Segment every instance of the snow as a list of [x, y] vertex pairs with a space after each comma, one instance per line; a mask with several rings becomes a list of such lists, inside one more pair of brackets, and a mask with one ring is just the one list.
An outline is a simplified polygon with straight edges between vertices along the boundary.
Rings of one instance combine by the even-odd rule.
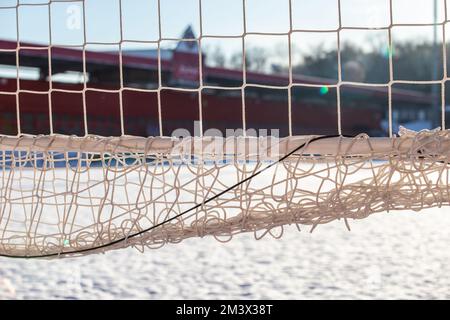
[[300, 233], [292, 226], [279, 241], [268, 237], [258, 241], [250, 234], [237, 235], [231, 242], [223, 244], [209, 238], [188, 239], [182, 243], [140, 253], [133, 249], [124, 249], [103, 254], [63, 260], [19, 260], [0, 258], [0, 299], [12, 298], [23, 299], [37, 298], [78, 299], [175, 299], [243, 299], [279, 299], [356, 298], [360, 299], [373, 298], [389, 299], [398, 298], [450, 298], [450, 252], [446, 249], [450, 239], [450, 216], [447, 208], [429, 210], [421, 213], [401, 212], [376, 214], [364, 220], [351, 222], [352, 232], [347, 231], [341, 221], [321, 226], [311, 234], [306, 227]]

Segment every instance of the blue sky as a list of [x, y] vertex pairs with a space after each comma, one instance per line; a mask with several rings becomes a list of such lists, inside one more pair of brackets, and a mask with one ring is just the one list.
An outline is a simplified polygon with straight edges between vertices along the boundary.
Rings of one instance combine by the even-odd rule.
[[[243, 9], [242, 0], [202, 0], [202, 23], [204, 35], [240, 35], [243, 31]], [[120, 40], [119, 0], [85, 0], [87, 41], [116, 42]], [[157, 0], [122, 0], [122, 10], [124, 38], [140, 40], [156, 40], [158, 35]], [[246, 26], [248, 32], [258, 31], [263, 32], [286, 32], [289, 28], [288, 0], [246, 0]], [[338, 24], [337, 0], [291, 0], [293, 25], [294, 29], [325, 29], [336, 28]], [[161, 27], [162, 37], [169, 38], [177, 37], [187, 24], [191, 24], [198, 34], [200, 30], [199, 7], [199, 0], [161, 0]], [[386, 26], [389, 22], [389, 0], [341, 0], [342, 22], [344, 26], [370, 26], [375, 27]], [[40, 40], [47, 41], [49, 32], [48, 23], [49, 19], [48, 6], [19, 6], [19, 25], [21, 38], [26, 41]], [[66, 22], [72, 12], [70, 8], [78, 7], [82, 16], [82, 2], [67, 1], [51, 3], [52, 36], [54, 41], [78, 43], [83, 41], [82, 29], [67, 29]], [[432, 5], [433, 0], [393, 0], [394, 23], [433, 23]], [[0, 37], [15, 38], [15, 9], [0, 9]], [[49, 0], [18, 0], [21, 4], [34, 4], [45, 3]], [[15, 6], [17, 0], [0, 0], [0, 6]], [[440, 4], [438, 20], [442, 22], [444, 15]], [[444, 0], [437, 0], [441, 5]]]
[[[49, 9], [48, 5], [29, 6], [19, 6], [19, 15], [16, 17], [16, 9], [0, 9], [0, 38], [15, 40], [17, 36], [16, 31], [16, 18], [19, 22], [19, 39], [28, 42], [37, 42], [47, 44], [51, 41], [55, 45], [67, 45], [80, 46], [85, 42], [84, 31], [86, 31], [86, 41], [92, 43], [88, 46], [88, 50], [115, 50], [121, 37], [119, 0], [85, 0], [84, 11], [81, 1], [53, 2]], [[202, 0], [202, 35], [237, 36], [229, 39], [203, 38], [203, 47], [221, 47], [226, 56], [241, 50], [241, 41], [238, 37], [244, 32], [243, 0]], [[122, 0], [122, 36], [127, 42], [124, 48], [154, 48], [154, 45], [136, 43], [131, 40], [146, 41], [157, 41], [159, 36], [157, 0]], [[246, 32], [267, 32], [281, 33], [289, 31], [289, 0], [245, 0]], [[313, 31], [338, 28], [338, 0], [291, 0], [292, 10], [292, 25], [294, 29]], [[178, 38], [187, 25], [192, 25], [196, 33], [200, 34], [199, 0], [161, 0], [161, 37], [166, 38]], [[389, 0], [341, 0], [341, 17], [343, 26], [384, 27], [389, 24]], [[393, 15], [394, 23], [433, 23], [433, 0], [393, 0]], [[293, 53], [304, 54], [321, 43], [330, 48], [336, 47], [336, 33], [310, 32], [298, 32], [292, 37], [295, 48]], [[346, 30], [341, 33], [342, 40], [352, 42], [369, 49], [375, 41], [382, 47], [387, 46], [387, 31], [373, 30], [356, 31]], [[265, 47], [282, 52], [287, 52], [288, 37], [284, 35], [265, 36], [249, 36], [246, 40], [247, 45]], [[394, 40], [423, 39], [431, 40], [434, 27], [396, 27], [393, 31]], [[19, 4], [45, 4], [49, 0], [0, 0], [0, 6], [5, 7]], [[443, 0], [438, 0], [438, 22], [444, 21]], [[174, 41], [163, 41], [162, 46], [174, 45]], [[83, 15], [85, 19], [86, 30], [84, 30]]]

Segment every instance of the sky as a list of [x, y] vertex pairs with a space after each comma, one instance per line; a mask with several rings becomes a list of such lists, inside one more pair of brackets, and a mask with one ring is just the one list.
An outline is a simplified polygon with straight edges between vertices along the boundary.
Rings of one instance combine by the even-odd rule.
[[[88, 41], [87, 50], [116, 50], [121, 39], [127, 42], [122, 43], [124, 49], [155, 48], [155, 44], [143, 43], [141, 41], [155, 41], [159, 39], [158, 0], [122, 0], [120, 5], [120, 0], [86, 0], [84, 6], [81, 1], [71, 1], [53, 2], [48, 6], [48, 0], [0, 0], [0, 39], [17, 40], [16, 25], [18, 21], [19, 36], [20, 41], [65, 46], [81, 46]], [[203, 33], [202, 47], [207, 48], [220, 47], [226, 56], [241, 51], [242, 42], [239, 37], [244, 31], [269, 33], [286, 33], [290, 29], [289, 0], [245, 0], [245, 27], [243, 16], [243, 0], [201, 0], [201, 27], [200, 18], [199, 0], [160, 0], [161, 26], [161, 38], [179, 38], [186, 25], [191, 25], [198, 36]], [[339, 25], [338, 0], [291, 0], [293, 30], [307, 30], [311, 32], [296, 32], [292, 35], [293, 55], [301, 55], [307, 53], [320, 44], [329, 49], [336, 48], [337, 44], [336, 33], [312, 32], [336, 29]], [[374, 30], [389, 25], [389, 0], [341, 0], [341, 20], [344, 27], [359, 27], [375, 28], [371, 30], [343, 30], [340, 39], [359, 45], [364, 48], [371, 48], [370, 44], [375, 38], [382, 48], [388, 46], [387, 30]], [[393, 23], [433, 23], [433, 0], [393, 0]], [[246, 39], [246, 45], [264, 47], [287, 54], [288, 40], [287, 35], [248, 35]], [[433, 27], [394, 27], [393, 32], [394, 40], [417, 39], [432, 39]], [[443, 0], [436, 0], [438, 4], [437, 22], [442, 22], [445, 18]], [[174, 46], [175, 41], [165, 40], [160, 43], [164, 47]], [[234, 36], [234, 38], [211, 38], [207, 36]], [[18, 16], [15, 15], [17, 2], [24, 5], [18, 5]]]
[[[80, 1], [51, 2], [50, 19], [48, 5], [36, 6], [19, 5], [19, 28], [20, 38], [24, 41], [34, 41], [38, 39], [45, 42], [49, 40], [49, 23], [51, 19], [52, 42], [64, 44], [83, 44], [83, 7]], [[85, 0], [86, 40], [90, 42], [120, 42], [120, 23], [119, 0]], [[202, 27], [203, 35], [241, 35], [244, 30], [242, 0], [202, 0]], [[157, 0], [122, 0], [122, 20], [123, 38], [129, 40], [157, 40], [159, 36]], [[289, 28], [289, 0], [245, 0], [246, 18], [246, 32], [287, 32]], [[338, 27], [338, 0], [292, 0], [292, 24], [294, 29], [324, 30]], [[199, 0], [161, 0], [161, 37], [166, 38], [177, 38], [187, 25], [191, 24], [196, 32], [200, 34]], [[389, 0], [341, 0], [341, 14], [343, 26], [383, 27], [389, 25]], [[433, 0], [393, 0], [393, 23], [433, 23]], [[15, 8], [10, 9], [0, 9], [0, 38], [15, 38], [16, 20]], [[46, 4], [47, 0], [0, 0], [0, 7], [16, 6], [17, 1], [21, 4]], [[439, 6], [438, 13], [438, 21], [444, 21], [443, 0], [436, 0]], [[78, 14], [81, 20], [78, 25], [73, 19]]]

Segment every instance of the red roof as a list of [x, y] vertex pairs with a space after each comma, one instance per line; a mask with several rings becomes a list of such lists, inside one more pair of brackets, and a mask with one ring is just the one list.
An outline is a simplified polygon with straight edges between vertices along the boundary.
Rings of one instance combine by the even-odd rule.
[[[288, 86], [288, 76], [281, 74], [270, 74], [258, 72], [247, 71], [246, 74], [247, 83], [262, 84], [269, 84], [273, 86]], [[158, 66], [158, 59], [155, 57], [146, 57], [130, 55], [125, 51], [122, 52], [122, 66], [130, 68], [152, 70], [157, 70]], [[51, 55], [53, 59], [81, 64], [83, 60], [82, 50], [68, 47], [51, 46]], [[203, 66], [203, 75], [217, 79], [242, 81], [243, 75], [242, 70], [236, 70], [224, 68]], [[107, 65], [118, 65], [118, 52], [109, 52], [91, 51], [85, 50], [86, 62], [92, 64], [109, 66]], [[25, 43], [20, 43], [21, 54], [21, 59], [27, 58], [44, 58], [43, 63], [47, 63], [49, 47], [37, 44]], [[407, 100], [413, 99], [417, 103], [429, 103], [429, 95], [422, 93], [408, 90], [394, 89], [397, 98]], [[299, 75], [293, 76], [293, 83], [298, 84], [327, 85], [335, 85], [337, 80]], [[375, 95], [385, 95], [386, 91], [386, 87], [372, 87], [352, 85], [351, 90], [355, 92], [371, 92]], [[17, 48], [18, 43], [13, 41], [0, 40], [0, 52], [7, 52], [14, 53]], [[161, 72], [173, 72], [174, 60], [165, 58], [161, 58]], [[192, 58], [198, 60], [197, 54], [192, 54]], [[67, 65], [69, 71], [71, 66]], [[5, 62], [0, 60], [0, 64]]]

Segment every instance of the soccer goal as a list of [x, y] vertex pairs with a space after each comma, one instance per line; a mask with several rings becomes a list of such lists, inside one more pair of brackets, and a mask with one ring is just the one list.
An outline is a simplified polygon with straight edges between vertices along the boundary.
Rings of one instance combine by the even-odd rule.
[[[350, 229], [351, 220], [386, 211], [422, 209], [450, 204], [449, 174], [450, 134], [445, 130], [447, 77], [447, 1], [405, 0], [368, 1], [336, 0], [304, 1], [203, 0], [187, 1], [157, 0], [122, 1], [54, 0], [31, 1], [19, 0], [0, 3], [0, 186], [0, 256], [42, 258], [74, 256], [127, 247], [156, 248], [192, 237], [213, 237], [225, 243], [238, 233], [251, 232], [257, 240], [267, 235], [280, 238], [287, 227], [311, 230], [322, 224], [339, 220]], [[189, 14], [191, 20], [179, 24]]]

